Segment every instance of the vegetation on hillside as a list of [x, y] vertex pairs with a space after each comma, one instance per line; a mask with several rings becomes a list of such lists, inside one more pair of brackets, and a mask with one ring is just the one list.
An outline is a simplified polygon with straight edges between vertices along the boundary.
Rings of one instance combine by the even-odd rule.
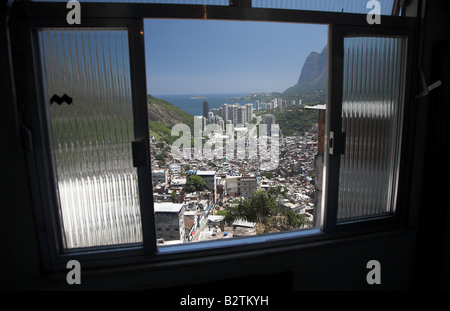
[[180, 136], [172, 136], [171, 133], [172, 127], [176, 124], [187, 124], [193, 131], [194, 117], [190, 114], [168, 102], [164, 100], [148, 95], [148, 109], [149, 121], [150, 135], [155, 136], [157, 139], [166, 141], [167, 144], [171, 144]]
[[306, 132], [310, 130], [312, 126], [318, 122], [318, 114], [317, 110], [313, 110], [294, 108], [295, 106], [288, 107], [278, 110], [271, 112], [275, 117], [276, 121], [280, 128], [282, 132], [283, 136], [287, 136], [302, 135]]

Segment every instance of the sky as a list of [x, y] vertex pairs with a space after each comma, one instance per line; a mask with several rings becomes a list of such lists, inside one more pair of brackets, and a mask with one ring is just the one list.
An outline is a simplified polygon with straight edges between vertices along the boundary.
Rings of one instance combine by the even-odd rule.
[[327, 25], [321, 25], [263, 22], [223, 21], [199, 20], [177, 20], [145, 19], [144, 29], [146, 56], [147, 88], [148, 93], [153, 95], [190, 94], [200, 95], [209, 94], [272, 92], [281, 92], [297, 83], [305, 59], [313, 51], [320, 53], [327, 43]]

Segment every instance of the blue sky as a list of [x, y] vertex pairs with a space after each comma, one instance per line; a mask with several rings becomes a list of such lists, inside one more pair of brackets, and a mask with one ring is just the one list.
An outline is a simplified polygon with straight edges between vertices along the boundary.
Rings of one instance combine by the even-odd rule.
[[294, 24], [267, 22], [218, 21], [200, 20], [169, 20], [147, 19], [144, 24], [146, 55], [147, 87], [148, 93], [155, 95], [162, 94], [186, 94], [243, 93], [283, 91], [297, 82], [305, 59], [312, 51], [321, 52], [327, 42], [327, 25]]

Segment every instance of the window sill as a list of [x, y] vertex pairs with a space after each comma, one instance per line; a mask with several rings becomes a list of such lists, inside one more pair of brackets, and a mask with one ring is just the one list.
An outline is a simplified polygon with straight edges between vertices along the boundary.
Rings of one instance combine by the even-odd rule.
[[184, 266], [188, 264], [205, 264], [233, 259], [239, 259], [270, 254], [277, 254], [301, 250], [314, 249], [332, 245], [338, 245], [358, 241], [377, 239], [408, 231], [397, 226], [381, 227], [376, 226], [367, 228], [325, 233], [319, 227], [294, 231], [239, 238], [231, 238], [227, 240], [198, 242], [159, 247], [155, 254], [144, 254], [142, 247], [138, 246], [123, 247], [118, 249], [104, 250], [93, 252], [71, 252], [59, 257], [59, 263], [53, 266], [52, 273], [67, 271], [66, 264], [71, 259], [79, 260], [85, 271], [96, 271], [114, 269], [162, 269], [171, 267]]

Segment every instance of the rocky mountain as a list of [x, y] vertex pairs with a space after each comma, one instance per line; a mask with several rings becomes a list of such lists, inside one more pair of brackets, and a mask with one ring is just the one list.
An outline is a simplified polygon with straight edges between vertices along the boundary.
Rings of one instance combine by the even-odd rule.
[[306, 59], [301, 71], [301, 73], [297, 83], [298, 85], [317, 84], [321, 85], [326, 82], [327, 70], [327, 47], [326, 45], [320, 54], [316, 52], [311, 52]]
[[315, 52], [311, 52], [304, 62], [297, 84], [287, 89], [283, 93], [283, 98], [290, 99], [296, 100], [301, 99], [304, 104], [317, 103], [324, 101], [326, 94], [327, 72], [327, 46], [325, 46], [321, 53]]

